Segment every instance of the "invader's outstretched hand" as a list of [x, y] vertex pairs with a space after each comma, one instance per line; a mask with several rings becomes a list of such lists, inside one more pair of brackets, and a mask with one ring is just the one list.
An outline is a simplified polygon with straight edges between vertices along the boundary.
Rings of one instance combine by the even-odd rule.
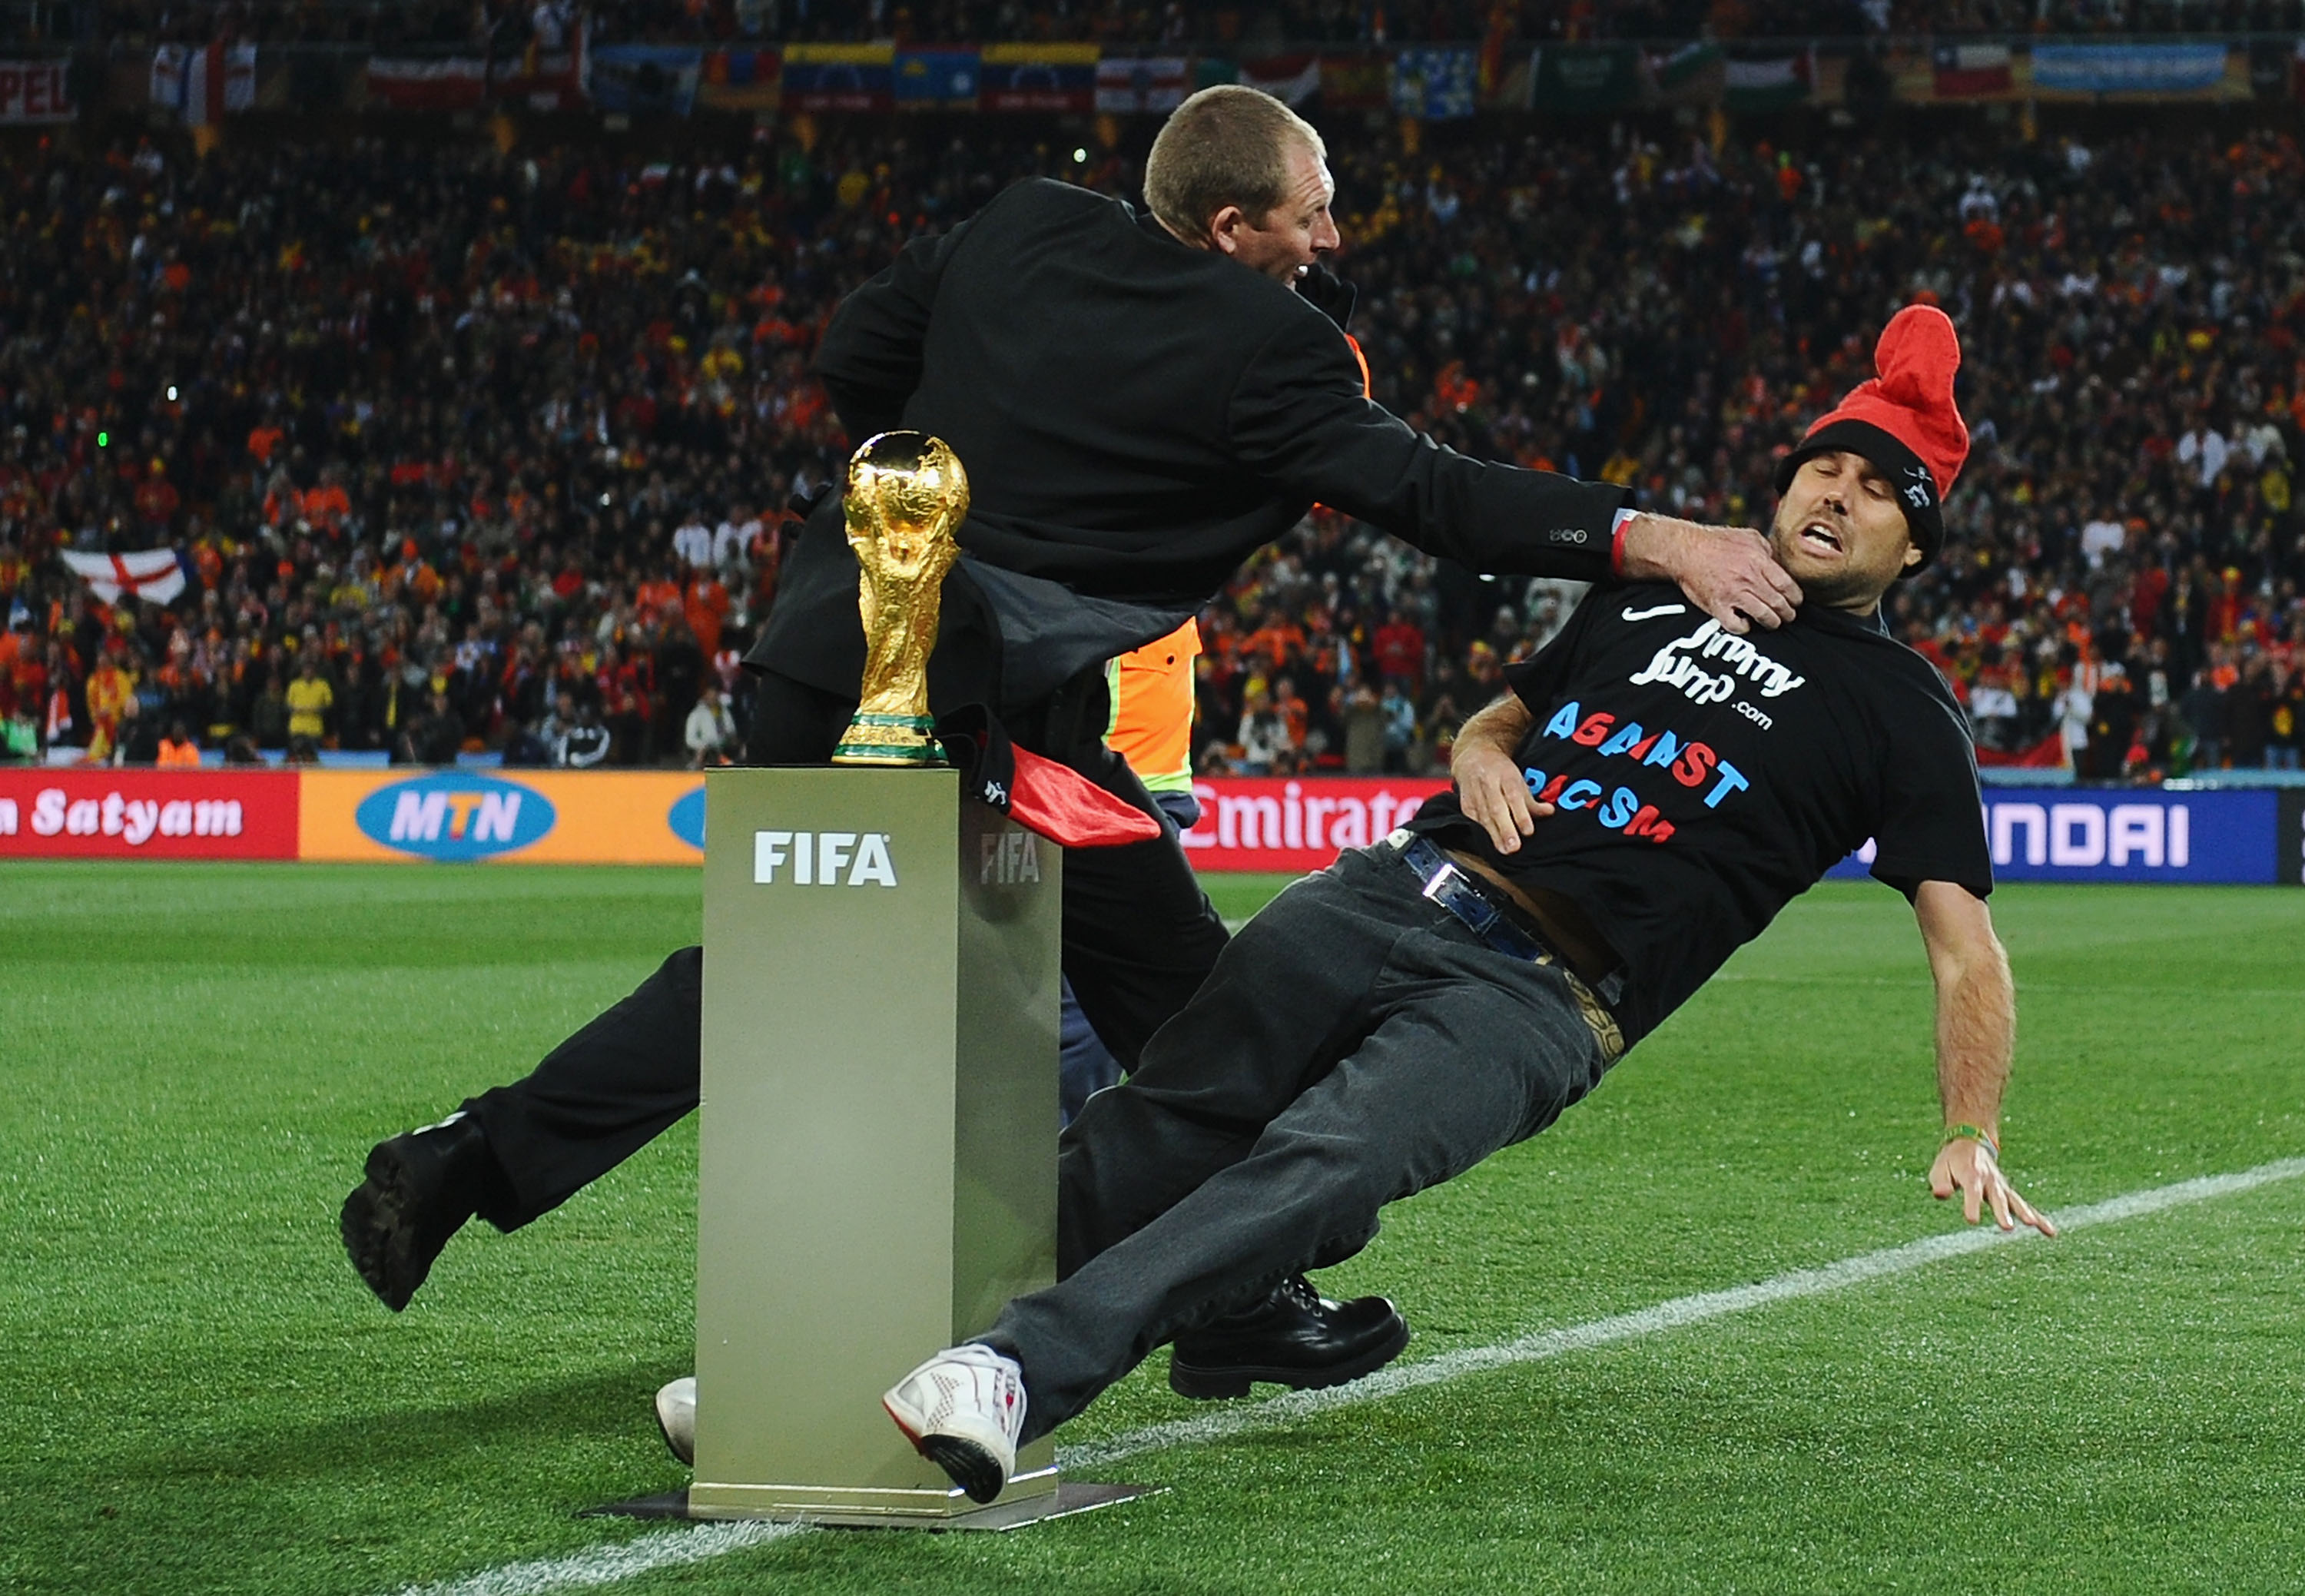
[[1992, 1150], [1976, 1139], [1962, 1138], [1945, 1142], [1928, 1174], [1933, 1195], [1942, 1200], [1961, 1192], [1965, 1222], [1977, 1225], [1988, 1206], [1998, 1228], [2009, 1232], [2022, 1223], [2052, 1238], [2057, 1234], [2056, 1227], [2021, 1197], [2002, 1172]]

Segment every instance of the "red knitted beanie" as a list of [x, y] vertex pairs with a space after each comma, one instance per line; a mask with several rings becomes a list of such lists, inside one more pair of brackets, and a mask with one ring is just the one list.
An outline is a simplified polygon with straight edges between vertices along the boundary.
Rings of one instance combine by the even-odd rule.
[[1934, 306], [1915, 304], [1898, 312], [1884, 330], [1875, 350], [1877, 376], [1850, 391], [1837, 407], [1814, 422], [1800, 445], [1781, 463], [1775, 482], [1782, 494], [1803, 461], [1823, 453], [1842, 449], [1863, 456], [1885, 473], [1896, 485], [1924, 565], [1935, 556], [1944, 540], [1942, 504], [1966, 461], [1969, 437], [1954, 399], [1954, 380], [1961, 360], [1958, 337], [1951, 319]]

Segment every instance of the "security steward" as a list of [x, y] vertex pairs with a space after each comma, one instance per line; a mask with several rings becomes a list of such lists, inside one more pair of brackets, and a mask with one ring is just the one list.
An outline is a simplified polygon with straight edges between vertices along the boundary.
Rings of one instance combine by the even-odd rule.
[[[1191, 756], [1197, 661], [1204, 649], [1195, 618], [1165, 636], [1109, 661], [1104, 670], [1110, 711], [1104, 745], [1129, 766], [1163, 815], [1181, 831], [1191, 830], [1202, 813], [1193, 791]], [[1125, 1072], [1091, 1026], [1067, 984], [1063, 987], [1059, 1010], [1059, 1121], [1069, 1124], [1090, 1094], [1118, 1081]]]
[[[1054, 181], [1021, 182], [943, 236], [919, 240], [842, 304], [822, 338], [816, 369], [851, 440], [900, 427], [942, 437], [966, 465], [973, 491], [929, 676], [932, 710], [986, 705], [1020, 746], [1067, 764], [1149, 814], [1160, 810], [1125, 762], [1108, 749], [1104, 661], [1171, 632], [1317, 500], [1480, 571], [1595, 580], [1666, 578], [1735, 630], [1790, 620], [1799, 597], [1757, 533], [1633, 514], [1623, 489], [1473, 460], [1437, 445], [1365, 397], [1361, 367], [1340, 326], [1351, 293], [1319, 264], [1340, 243], [1321, 136], [1280, 101], [1240, 87], [1196, 93], [1163, 125], [1144, 167], [1149, 212]], [[506, 1232], [545, 1214], [693, 1109], [698, 1100], [702, 949], [687, 947], [523, 1079], [470, 1099], [442, 1122], [378, 1144], [341, 1217], [353, 1266], [389, 1309], [403, 1309], [452, 1234], [475, 1212]], [[1089, 1021], [1125, 1067], [1200, 986], [1227, 939], [1172, 831], [1156, 841], [1076, 853], [1064, 871], [1063, 969]], [[810, 512], [750, 666], [760, 681], [747, 758], [766, 765], [824, 763], [856, 704], [864, 646], [837, 494]], [[1357, 1377], [1399, 1353], [1408, 1328], [1383, 1298], [1327, 1304], [1295, 1276], [1237, 1313], [1177, 1338], [1195, 1369], [1311, 1387]]]

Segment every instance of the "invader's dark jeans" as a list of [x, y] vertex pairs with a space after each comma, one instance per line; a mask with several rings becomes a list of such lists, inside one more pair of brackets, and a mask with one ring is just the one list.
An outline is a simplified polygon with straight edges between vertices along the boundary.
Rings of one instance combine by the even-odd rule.
[[1153, 1036], [1133, 1078], [1093, 1097], [1062, 1139], [1059, 1168], [1059, 1284], [1011, 1302], [982, 1340], [1019, 1361], [1027, 1391], [1026, 1439], [1073, 1416], [1178, 1330], [1255, 1301], [1284, 1276], [1352, 1256], [1375, 1234], [1381, 1207], [1464, 1173], [1493, 1152], [1532, 1136], [1595, 1085], [1609, 1064], [1574, 976], [1495, 952], [1447, 910], [1421, 895], [1421, 881], [1389, 844], [1346, 854], [1329, 870], [1290, 885], [1230, 943], [1195, 1000]]
[[[488, 1182], [481, 1216], [507, 1231], [549, 1211], [695, 1108], [700, 1096], [702, 948], [680, 949], [634, 991], [566, 1039], [523, 1080], [489, 1090], [463, 1105], [482, 1127], [500, 1173]], [[1133, 1067], [1146, 1040], [1192, 996], [1214, 963], [1227, 936], [1170, 828], [1159, 841], [1069, 852], [1062, 876], [1062, 969], [1089, 1022], [1124, 1067]], [[1091, 671], [1008, 726], [1018, 745], [1060, 762], [1157, 819], [1162, 813], [1125, 763], [1102, 746], [1109, 714], [1101, 671]], [[826, 764], [856, 704], [770, 673], [761, 679], [747, 759], [760, 764]], [[747, 955], [773, 960], [777, 950], [762, 946]]]

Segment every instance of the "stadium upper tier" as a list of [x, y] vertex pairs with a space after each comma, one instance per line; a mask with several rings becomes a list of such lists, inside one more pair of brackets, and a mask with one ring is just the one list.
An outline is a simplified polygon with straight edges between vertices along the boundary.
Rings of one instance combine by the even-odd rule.
[[488, 43], [517, 50], [537, 37], [558, 38], [582, 13], [600, 42], [811, 41], [1022, 42], [1062, 39], [1129, 45], [1351, 44], [1370, 42], [1665, 40], [1807, 38], [2182, 35], [2274, 33], [2305, 27], [2301, 0], [1523, 0], [1486, 5], [1469, 0], [1110, 0], [1026, 6], [1015, 0], [486, 0], [481, 6], [430, 0], [0, 0], [0, 41], [49, 40], [136, 44], [227, 40], [400, 46]]

